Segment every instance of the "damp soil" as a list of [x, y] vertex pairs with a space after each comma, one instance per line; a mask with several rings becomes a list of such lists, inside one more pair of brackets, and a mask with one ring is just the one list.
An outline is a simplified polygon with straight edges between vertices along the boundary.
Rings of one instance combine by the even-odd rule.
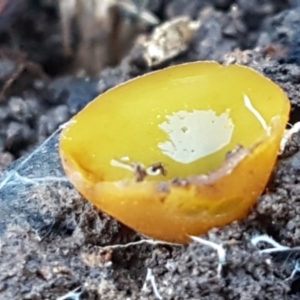
[[[300, 299], [300, 274], [296, 268], [300, 253], [297, 249], [300, 244], [300, 134], [295, 133], [277, 163], [266, 190], [248, 216], [243, 220], [219, 229], [213, 229], [202, 238], [223, 246], [226, 251], [226, 260], [218, 274], [218, 256], [215, 250], [198, 242], [183, 246], [149, 242], [145, 238], [97, 210], [77, 193], [68, 182], [52, 182], [45, 179], [42, 184], [35, 184], [28, 189], [13, 183], [8, 190], [0, 193], [0, 299], [217, 299]], [[0, 13], [0, 170], [6, 172], [15, 168], [11, 163], [29, 154], [61, 125], [82, 108], [97, 95], [122, 82], [153, 70], [146, 66], [141, 58], [141, 49], [134, 45], [115, 66], [108, 66], [92, 77], [71, 71], [72, 58], [64, 56], [57, 8], [46, 1], [31, 1], [20, 11], [21, 0], [11, 0], [12, 6]], [[216, 60], [222, 63], [238, 63], [251, 66], [276, 82], [287, 92], [292, 105], [290, 124], [300, 121], [300, 3], [296, 0], [285, 1], [229, 0], [200, 1], [195, 0], [149, 1], [148, 9], [163, 22], [183, 14], [201, 20], [202, 25], [198, 30], [187, 51], [160, 67], [198, 60]], [[265, 233], [277, 242], [292, 249], [281, 253], [263, 254], [251, 242], [251, 238]], [[36, 163], [35, 171], [42, 165], [52, 174], [56, 169], [56, 165], [44, 163], [42, 156]], [[43, 152], [50, 156], [52, 147]], [[147, 279], [152, 272], [152, 281]]]

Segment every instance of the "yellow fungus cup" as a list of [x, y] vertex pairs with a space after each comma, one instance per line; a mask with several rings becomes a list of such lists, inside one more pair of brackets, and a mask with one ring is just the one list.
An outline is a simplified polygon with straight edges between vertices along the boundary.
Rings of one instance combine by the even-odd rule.
[[223, 66], [213, 62], [197, 62], [172, 67], [145, 75], [118, 86], [99, 96], [71, 120], [61, 134], [60, 151], [63, 166], [68, 177], [75, 186], [83, 195], [100, 209], [132, 228], [145, 235], [157, 239], [180, 243], [187, 243], [190, 235], [201, 235], [213, 227], [223, 226], [235, 220], [243, 218], [264, 190], [277, 158], [280, 143], [289, 115], [290, 103], [283, 91], [275, 84], [250, 68], [237, 65]]

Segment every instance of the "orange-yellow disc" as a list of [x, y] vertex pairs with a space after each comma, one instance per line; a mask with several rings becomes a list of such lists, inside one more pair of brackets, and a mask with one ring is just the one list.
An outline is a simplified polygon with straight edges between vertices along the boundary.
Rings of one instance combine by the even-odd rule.
[[236, 65], [223, 66], [213, 62], [197, 62], [172, 67], [145, 75], [118, 86], [99, 96], [72, 119], [66, 128], [61, 132], [60, 151], [63, 166], [67, 175], [78, 190], [100, 209], [143, 234], [157, 239], [181, 243], [189, 242], [189, 235], [199, 235], [216, 226], [222, 226], [245, 216], [265, 187], [277, 157], [280, 143], [289, 115], [290, 103], [283, 91], [275, 84], [250, 68]]

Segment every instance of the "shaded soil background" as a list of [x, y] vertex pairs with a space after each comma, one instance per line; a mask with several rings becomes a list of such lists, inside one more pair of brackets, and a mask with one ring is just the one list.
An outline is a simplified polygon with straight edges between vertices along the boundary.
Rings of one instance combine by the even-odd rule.
[[[300, 246], [300, 134], [295, 134], [278, 162], [266, 191], [247, 218], [221, 229], [214, 229], [203, 237], [218, 244], [223, 243], [227, 253], [221, 276], [217, 276], [218, 258], [216, 251], [193, 241], [189, 246], [155, 245], [146, 242], [135, 245], [120, 246], [144, 239], [123, 225], [96, 210], [67, 183], [50, 181], [35, 185], [29, 189], [14, 184], [9, 190], [0, 192], [0, 237], [0, 299], [82, 299], [157, 299], [151, 283], [146, 280], [147, 271], [151, 270], [160, 296], [164, 299], [300, 299], [300, 273], [291, 275], [300, 256], [300, 252], [296, 250], [270, 256], [261, 254], [251, 243], [251, 238], [259, 234], [267, 234], [283, 245], [291, 247]], [[142, 62], [140, 48], [132, 44], [113, 66], [108, 66], [92, 76], [87, 72], [78, 72], [86, 66], [76, 66], [73, 56], [65, 56], [57, 7], [49, 1], [28, 1], [25, 5], [23, 1], [12, 0], [10, 6], [0, 14], [0, 170], [4, 171], [13, 161], [29, 153], [99, 93], [131, 78], [152, 71]], [[251, 66], [276, 82], [286, 91], [292, 104], [291, 124], [300, 120], [300, 1], [226, 0], [205, 1], [193, 0], [148, 1], [147, 9], [163, 22], [180, 15], [188, 15], [193, 19], [200, 19], [202, 24], [186, 52], [165, 63], [163, 67], [184, 62], [199, 60], [216, 60], [222, 63], [238, 63]], [[80, 45], [80, 38], [75, 26], [72, 41], [74, 52]], [[60, 168], [49, 163], [49, 174]], [[49, 143], [48, 155], [57, 155]], [[153, 28], [147, 27], [144, 32], [151, 32]]]

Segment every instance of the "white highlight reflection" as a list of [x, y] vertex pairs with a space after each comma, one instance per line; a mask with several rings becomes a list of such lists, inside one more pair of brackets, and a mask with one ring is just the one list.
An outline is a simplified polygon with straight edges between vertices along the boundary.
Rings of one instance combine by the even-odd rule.
[[262, 125], [263, 129], [269, 132], [269, 128], [265, 120], [261, 115], [254, 107], [251, 102], [251, 101], [247, 95], [244, 95], [244, 102], [246, 107], [253, 113], [260, 123]]
[[178, 162], [188, 164], [213, 153], [221, 149], [230, 143], [234, 129], [234, 125], [229, 115], [229, 110], [219, 115], [218, 115], [212, 110], [195, 110], [192, 112], [182, 111], [184, 110], [166, 116], [167, 120], [159, 125], [159, 128], [169, 135], [169, 140], [158, 144], [159, 149], [166, 155]]

